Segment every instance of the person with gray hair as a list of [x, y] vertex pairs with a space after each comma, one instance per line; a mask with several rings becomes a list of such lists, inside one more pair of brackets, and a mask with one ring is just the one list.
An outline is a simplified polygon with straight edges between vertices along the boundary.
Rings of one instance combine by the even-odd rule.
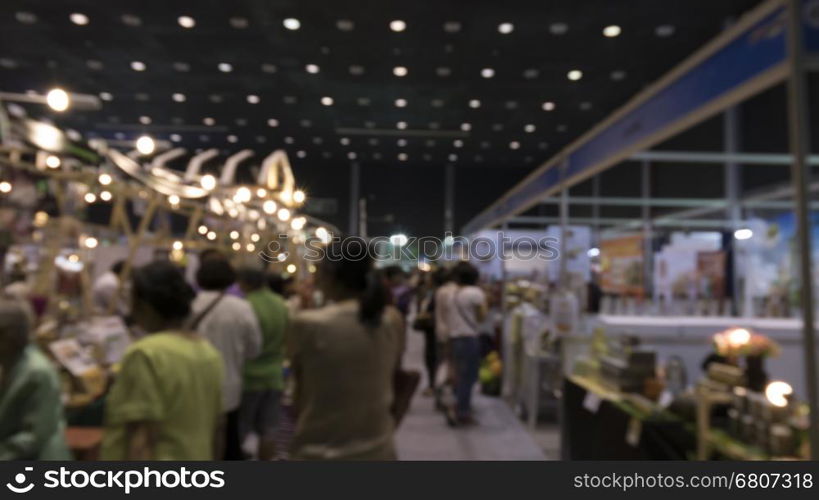
[[58, 375], [52, 363], [33, 345], [29, 343], [29, 318], [22, 306], [14, 301], [0, 300], [0, 460], [66, 460], [71, 458], [65, 442], [63, 413]]

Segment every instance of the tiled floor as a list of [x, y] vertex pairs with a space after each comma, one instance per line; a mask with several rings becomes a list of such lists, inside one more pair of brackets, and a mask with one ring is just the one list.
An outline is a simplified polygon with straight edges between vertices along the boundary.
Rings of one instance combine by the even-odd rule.
[[[418, 393], [396, 436], [399, 459], [405, 460], [543, 460], [556, 458], [556, 431], [547, 426], [532, 436], [503, 400], [479, 395], [474, 398], [475, 415], [480, 425], [468, 428], [451, 428], [447, 426], [443, 415], [435, 410], [432, 399], [423, 396]], [[422, 361], [423, 337], [410, 331], [405, 359], [405, 367], [420, 369]]]

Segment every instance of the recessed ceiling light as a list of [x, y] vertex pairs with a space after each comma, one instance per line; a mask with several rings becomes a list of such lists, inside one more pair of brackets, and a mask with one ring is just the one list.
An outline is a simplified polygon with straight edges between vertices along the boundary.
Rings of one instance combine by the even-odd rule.
[[227, 137], [227, 141], [230, 143], [235, 143], [238, 141], [238, 137], [235, 135], [228, 135]]
[[407, 75], [408, 71], [406, 67], [400, 66], [396, 66], [393, 70], [394, 75], [399, 77], [403, 77]]
[[491, 147], [491, 143], [488, 141], [482, 141], [480, 145], [482, 149], [490, 149]]
[[104, 66], [102, 62], [98, 60], [89, 60], [85, 63], [89, 69], [96, 70], [102, 70]]
[[232, 17], [229, 19], [229, 23], [233, 28], [238, 29], [244, 29], [249, 26], [249, 22], [247, 18], [243, 17], [237, 17]]
[[178, 102], [185, 102], [186, 98], [185, 94], [179, 93], [174, 93], [172, 96], [173, 101]]
[[469, 101], [469, 107], [475, 109], [479, 108], [481, 105], [481, 104], [480, 100], [474, 99], [473, 99]]
[[292, 105], [297, 103], [298, 101], [297, 97], [293, 96], [284, 96], [283, 101], [285, 104]]
[[99, 95], [100, 99], [104, 101], [110, 101], [113, 99], [113, 95], [111, 93], [105, 92], [101, 92]]
[[554, 102], [548, 101], [547, 101], [542, 104], [542, 109], [545, 111], [553, 111], [556, 107]]
[[368, 143], [372, 146], [376, 146], [379, 144], [379, 140], [376, 138], [370, 138], [368, 141]]
[[531, 69], [526, 69], [523, 73], [524, 78], [529, 79], [534, 79], [538, 77], [540, 72], [536, 69], [529, 68]]
[[340, 140], [340, 144], [344, 146], [348, 146], [350, 143], [350, 142], [349, 138], [345, 137], [342, 137]]
[[580, 80], [583, 76], [583, 75], [582, 71], [578, 70], [572, 70], [567, 73], [567, 75], [568, 79], [574, 81]]
[[427, 147], [433, 147], [436, 145], [436, 141], [431, 139], [429, 139], [425, 141], [426, 148]]
[[140, 17], [132, 14], [125, 14], [120, 17], [122, 21], [125, 25], [133, 27], [138, 27], [142, 25], [142, 21]]
[[353, 75], [358, 76], [362, 75], [365, 71], [363, 66], [357, 65], [351, 65], [349, 68], [349, 72]]
[[407, 144], [407, 140], [402, 138], [397, 141], [397, 145], [400, 147], [405, 147]]
[[247, 102], [251, 104], [258, 104], [260, 101], [260, 99], [258, 95], [254, 95], [252, 94], [247, 96]]
[[401, 32], [405, 30], [406, 28], [406, 23], [402, 20], [394, 20], [390, 22], [390, 29], [395, 32]]
[[17, 63], [15, 60], [8, 58], [0, 58], [0, 67], [2, 67], [8, 69], [12, 69], [17, 67]]
[[90, 22], [88, 16], [82, 13], [72, 13], [69, 17], [72, 23], [82, 26], [86, 25]]
[[561, 124], [556, 127], [558, 132], [566, 132], [568, 128], [567, 127], [565, 124]]
[[406, 99], [400, 98], [395, 100], [395, 106], [398, 107], [405, 107], [407, 106], [407, 102]]
[[16, 18], [18, 22], [25, 24], [33, 24], [37, 22], [37, 16], [33, 13], [25, 11], [20, 11], [15, 14], [15, 18]]
[[357, 99], [357, 104], [361, 106], [368, 106], [371, 104], [371, 100], [369, 98], [365, 97], [360, 97], [358, 98]]
[[222, 96], [218, 94], [213, 94], [209, 96], [209, 100], [214, 103], [221, 103], [223, 100]]
[[137, 71], [144, 71], [146, 70], [146, 66], [143, 62], [139, 61], [132, 61], [130, 65], [132, 70]]
[[180, 142], [182, 138], [181, 137], [179, 134], [171, 134], [170, 136], [170, 140], [173, 142]]
[[470, 123], [462, 123], [460, 127], [462, 131], [470, 131], [472, 127]]
[[446, 77], [451, 75], [451, 69], [447, 67], [440, 67], [436, 68], [436, 74], [441, 77]]
[[580, 109], [586, 111], [591, 109], [592, 107], [592, 103], [587, 101], [585, 101], [580, 103]]
[[305, 68], [308, 73], [315, 74], [319, 72], [320, 70], [319, 66], [315, 64], [307, 64]]
[[333, 105], [334, 100], [330, 97], [329, 97], [326, 96], [321, 98], [321, 104], [326, 105], [324, 106], [329, 106]]
[[399, 161], [405, 161], [408, 159], [408, 155], [405, 153], [399, 153], [398, 157]]
[[457, 148], [459, 148], [463, 147], [463, 141], [459, 139], [458, 139], [453, 142], [453, 146]]
[[244, 118], [237, 118], [235, 121], [238, 126], [245, 126], [248, 124], [248, 120]]
[[139, 121], [141, 124], [145, 125], [149, 125], [152, 121], [150, 117], [146, 116], [140, 116]]
[[344, 31], [352, 31], [354, 28], [354, 22], [350, 20], [346, 19], [341, 19], [336, 22], [336, 25], [339, 30]]
[[458, 158], [456, 154], [450, 154], [448, 157], [449, 161], [453, 162], [458, 160], [456, 159]]
[[433, 99], [430, 104], [431, 104], [432, 107], [440, 108], [444, 106], [445, 103], [444, 100], [440, 99]]
[[366, 121], [365, 120], [364, 124], [366, 128], [371, 129], [375, 127], [375, 122], [370, 120]]
[[524, 128], [525, 132], [529, 133], [533, 133], [536, 129], [535, 125], [531, 124], [527, 124]]
[[550, 25], [549, 29], [552, 35], [563, 35], [567, 33], [570, 27], [565, 23], [559, 22], [558, 23], [554, 23]]
[[203, 123], [207, 126], [212, 126], [216, 123], [215, 122], [214, 118], [210, 117], [206, 117], [203, 119]]
[[397, 128], [401, 130], [403, 130], [407, 128], [407, 123], [403, 121], [399, 121], [396, 125]]
[[512, 110], [517, 109], [518, 105], [517, 101], [507, 101], [505, 104], [505, 108], [509, 110]]
[[493, 131], [498, 132], [502, 131], [504, 127], [503, 124], [499, 123], [495, 123], [491, 127]]
[[287, 144], [293, 144], [295, 141], [294, 137], [288, 136], [284, 138], [284, 142]]
[[667, 37], [672, 36], [675, 32], [675, 27], [672, 25], [661, 25], [656, 27], [655, 34], [659, 37]]
[[603, 30], [603, 35], [606, 37], [612, 38], [616, 37], [620, 35], [622, 31], [621, 27], [617, 25], [608, 25]]
[[299, 123], [300, 125], [305, 128], [308, 128], [312, 126], [312, 122], [311, 121], [306, 119], [303, 119], [299, 121]]
[[314, 137], [313, 139], [313, 143], [317, 145], [321, 145], [323, 143], [323, 139], [320, 137]]
[[196, 23], [194, 19], [192, 17], [188, 16], [179, 16], [178, 18], [178, 22], [181, 27], [190, 29], [194, 27]]
[[495, 73], [494, 69], [490, 68], [485, 68], [481, 70], [481, 76], [484, 78], [491, 78], [493, 77]]
[[502, 34], [507, 34], [511, 33], [514, 29], [514, 25], [512, 23], [506, 22], [498, 25], [498, 31]]
[[274, 73], [277, 71], [277, 67], [273, 64], [269, 63], [262, 63], [261, 68], [262, 72], [270, 74]]
[[621, 70], [615, 70], [610, 75], [612, 80], [619, 81], [624, 80], [627, 75], [625, 71]]
[[190, 66], [188, 63], [182, 62], [173, 62], [173, 67], [176, 71], [181, 72], [186, 72], [190, 71]]
[[299, 29], [301, 25], [299, 20], [295, 18], [287, 18], [283, 20], [283, 26], [289, 30], [297, 30]]
[[440, 128], [440, 124], [437, 122], [430, 122], [428, 126], [429, 126], [429, 128], [433, 130], [437, 130]]
[[454, 21], [449, 21], [445, 23], [444, 22], [443, 28], [445, 32], [450, 33], [456, 33], [460, 31], [462, 26], [460, 22]]
[[357, 156], [355, 152], [349, 152], [347, 155], [348, 159], [353, 160], [354, 160], [358, 157]]
[[515, 150], [519, 149], [520, 147], [520, 143], [517, 141], [511, 141], [509, 145], [510, 149]]
[[150, 96], [146, 93], [141, 92], [136, 94], [135, 95], [135, 99], [138, 101], [142, 102], [146, 102], [150, 100]]
[[227, 72], [231, 72], [233, 69], [232, 65], [229, 63], [222, 62], [224, 63], [219, 63], [218, 66], [219, 71], [227, 73]]
[[305, 158], [306, 156], [306, 152], [303, 150], [299, 150], [298, 152], [297, 150], [296, 156], [299, 158]]

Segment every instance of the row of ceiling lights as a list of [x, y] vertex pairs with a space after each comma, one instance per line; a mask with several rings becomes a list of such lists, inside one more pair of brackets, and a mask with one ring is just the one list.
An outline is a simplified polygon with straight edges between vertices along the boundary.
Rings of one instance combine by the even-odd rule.
[[[618, 25], [609, 25], [603, 28], [602, 33], [605, 37], [613, 38], [619, 36], [622, 32], [622, 28]], [[188, 15], [181, 15], [176, 20], [182, 28], [191, 29], [197, 25], [194, 18]], [[90, 20], [88, 16], [82, 13], [73, 13], [68, 17], [74, 24], [83, 26], [89, 24]], [[392, 20], [388, 25], [393, 32], [402, 32], [406, 30], [408, 24], [403, 20]], [[301, 22], [296, 18], [285, 18], [282, 22], [284, 27], [290, 30], [298, 30], [301, 26]], [[498, 32], [505, 35], [513, 32], [515, 28], [513, 23], [503, 22], [497, 26]], [[563, 34], [568, 31], [568, 27], [563, 23], [554, 23], [551, 27], [552, 34]], [[339, 20], [336, 25], [343, 31], [351, 31], [355, 24], [349, 20]], [[460, 23], [454, 22], [448, 22], [443, 25], [446, 32], [460, 32]], [[661, 36], [667, 36], [673, 33], [673, 28], [666, 25], [657, 28], [657, 34]], [[246, 27], [248, 21], [243, 18], [231, 18], [235, 19], [243, 19], [245, 22], [232, 22], [234, 26]], [[134, 16], [128, 16], [129, 22], [133, 23]]]

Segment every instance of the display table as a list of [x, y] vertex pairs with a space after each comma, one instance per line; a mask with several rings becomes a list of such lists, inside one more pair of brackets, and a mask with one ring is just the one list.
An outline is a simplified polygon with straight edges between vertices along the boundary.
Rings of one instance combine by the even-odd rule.
[[689, 382], [698, 378], [701, 373], [701, 362], [711, 351], [713, 334], [734, 326], [749, 328], [767, 336], [778, 343], [781, 348], [781, 354], [777, 357], [766, 360], [766, 369], [771, 379], [786, 380], [792, 385], [797, 396], [803, 399], [807, 393], [804, 377], [804, 354], [802, 349], [801, 320], [785, 318], [744, 318], [728, 317], [628, 316], [601, 315], [588, 318], [590, 332], [596, 327], [604, 327], [607, 336], [613, 337], [625, 334], [639, 336], [644, 346], [657, 352], [659, 362], [663, 364], [672, 356], [677, 356], [682, 360], [688, 373]]

